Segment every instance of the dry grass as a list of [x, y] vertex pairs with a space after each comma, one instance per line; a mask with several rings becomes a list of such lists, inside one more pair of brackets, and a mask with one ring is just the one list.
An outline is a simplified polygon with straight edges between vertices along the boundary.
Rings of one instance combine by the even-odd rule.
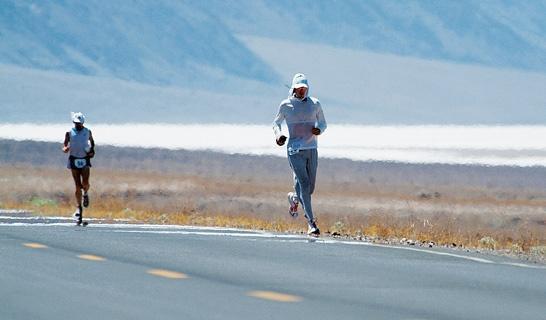
[[[531, 248], [546, 245], [546, 199], [529, 197], [517, 194], [500, 197], [490, 190], [471, 188], [464, 193], [461, 188], [437, 187], [434, 192], [425, 192], [421, 188], [360, 185], [355, 183], [323, 183], [319, 180], [318, 190], [314, 197], [316, 212], [321, 229], [335, 235], [357, 238], [364, 237], [397, 241], [404, 238], [450, 246], [479, 247], [528, 252]], [[303, 219], [294, 220], [288, 217], [285, 196], [290, 187], [289, 176], [286, 181], [255, 178], [233, 179], [211, 175], [193, 175], [141, 170], [116, 171], [107, 169], [93, 170], [91, 180], [92, 207], [86, 212], [87, 216], [110, 219], [126, 218], [149, 223], [220, 226], [300, 233], [307, 229]], [[68, 217], [73, 211], [73, 188], [69, 171], [60, 168], [1, 165], [0, 170], [0, 207], [29, 209], [45, 214], [58, 215], [64, 212]]]

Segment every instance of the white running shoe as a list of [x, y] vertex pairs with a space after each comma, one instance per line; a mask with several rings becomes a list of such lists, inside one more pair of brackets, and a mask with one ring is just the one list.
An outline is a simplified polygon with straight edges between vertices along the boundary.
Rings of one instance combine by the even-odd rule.
[[319, 237], [318, 236], [320, 235], [320, 231], [315, 222], [313, 222], [309, 225], [308, 230], [308, 235], [313, 236]]
[[82, 208], [80, 207], [79, 206], [73, 214], [73, 217], [75, 221], [81, 223], [82, 217]]
[[289, 192], [287, 196], [290, 207], [289, 208], [289, 214], [294, 218], [298, 217], [298, 205], [299, 203], [297, 195], [293, 192]]

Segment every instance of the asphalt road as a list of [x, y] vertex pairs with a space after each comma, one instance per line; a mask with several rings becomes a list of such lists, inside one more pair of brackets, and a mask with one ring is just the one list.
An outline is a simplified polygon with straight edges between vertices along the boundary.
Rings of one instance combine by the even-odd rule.
[[313, 240], [303, 236], [287, 235], [228, 229], [117, 224], [103, 224], [95, 220], [87, 227], [76, 227], [66, 219], [38, 218], [0, 211], [0, 319], [344, 319], [546, 319], [546, 268], [540, 265], [522, 264], [506, 259], [439, 249], [401, 248], [326, 239]]

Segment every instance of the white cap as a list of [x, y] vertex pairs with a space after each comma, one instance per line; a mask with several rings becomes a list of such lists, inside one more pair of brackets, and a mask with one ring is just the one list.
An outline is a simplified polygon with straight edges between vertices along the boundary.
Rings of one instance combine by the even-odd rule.
[[298, 88], [303, 87], [308, 88], [308, 81], [305, 75], [301, 73], [298, 73], [294, 75], [292, 82], [292, 88]]
[[84, 115], [80, 112], [71, 112], [71, 116], [73, 124], [74, 123], [79, 123], [84, 124], [85, 120], [85, 119]]

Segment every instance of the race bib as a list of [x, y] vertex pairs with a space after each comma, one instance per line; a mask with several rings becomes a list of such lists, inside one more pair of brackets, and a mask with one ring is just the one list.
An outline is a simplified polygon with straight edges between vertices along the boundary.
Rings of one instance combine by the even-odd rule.
[[84, 168], [87, 164], [87, 160], [85, 159], [74, 159], [74, 166], [79, 169], [80, 169]]

